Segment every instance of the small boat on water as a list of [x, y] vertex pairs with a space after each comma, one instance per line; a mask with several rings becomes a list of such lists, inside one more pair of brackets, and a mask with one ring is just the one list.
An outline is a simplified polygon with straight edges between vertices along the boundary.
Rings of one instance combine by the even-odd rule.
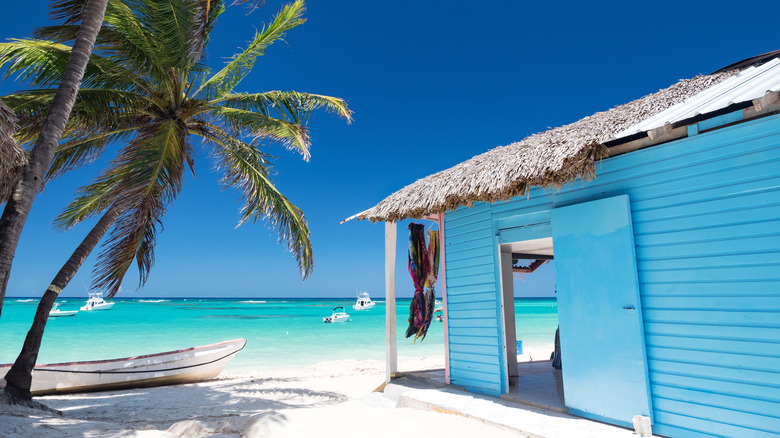
[[444, 318], [443, 317], [443, 307], [436, 307], [434, 311], [435, 318], [434, 319], [438, 322], [443, 322]]
[[352, 305], [354, 310], [368, 310], [374, 308], [375, 304], [371, 299], [368, 292], [364, 291], [358, 292], [356, 304]]
[[324, 323], [329, 323], [344, 322], [351, 318], [349, 314], [345, 313], [343, 306], [334, 307], [333, 314], [330, 316], [322, 318]]
[[[219, 374], [233, 357], [244, 347], [246, 340], [236, 339], [215, 344], [161, 353], [118, 359], [38, 365], [34, 367], [31, 389], [32, 395], [36, 396], [54, 394], [88, 392], [189, 383], [211, 379]], [[0, 376], [4, 376], [10, 368], [12, 364], [0, 365]]]
[[63, 310], [59, 309], [59, 303], [54, 303], [53, 307], [50, 311], [49, 313], [49, 317], [55, 317], [74, 316], [77, 312], [78, 314], [78, 310]]
[[98, 293], [89, 293], [89, 297], [85, 305], [79, 309], [83, 311], [104, 310], [108, 310], [112, 308], [115, 303], [105, 301], [101, 293], [97, 292]]

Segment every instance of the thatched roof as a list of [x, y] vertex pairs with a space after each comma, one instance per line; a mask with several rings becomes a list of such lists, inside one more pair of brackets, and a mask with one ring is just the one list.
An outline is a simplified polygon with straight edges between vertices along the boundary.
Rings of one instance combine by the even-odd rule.
[[25, 151], [19, 147], [12, 137], [17, 127], [17, 119], [13, 111], [0, 100], [0, 203], [5, 202], [10, 196], [14, 187], [21, 176], [22, 170], [27, 163], [27, 157]]
[[594, 177], [596, 161], [605, 157], [608, 152], [605, 143], [615, 138], [616, 134], [671, 107], [700, 92], [738, 73], [741, 69], [733, 69], [680, 81], [670, 87], [607, 111], [597, 113], [573, 123], [530, 136], [518, 142], [493, 149], [450, 168], [421, 179], [390, 195], [375, 206], [348, 219], [367, 219], [371, 221], [396, 221], [407, 218], [420, 218], [454, 209], [460, 206], [469, 206], [478, 201], [495, 202], [526, 194], [531, 187], [557, 188], [578, 178], [587, 180]]

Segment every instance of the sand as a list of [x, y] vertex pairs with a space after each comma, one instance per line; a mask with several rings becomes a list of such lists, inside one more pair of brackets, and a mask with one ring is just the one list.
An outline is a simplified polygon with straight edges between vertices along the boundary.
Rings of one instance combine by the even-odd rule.
[[[0, 437], [129, 437], [140, 438], [163, 437], [226, 437], [368, 437], [372, 438], [409, 436], [484, 437], [517, 437], [515, 433], [474, 420], [450, 414], [396, 407], [394, 402], [374, 390], [384, 382], [384, 362], [346, 360], [325, 362], [308, 367], [281, 370], [228, 372], [211, 381], [185, 385], [96, 393], [40, 397], [35, 399], [62, 412], [62, 416], [28, 408], [0, 404]], [[399, 369], [403, 371], [443, 368], [444, 358], [440, 356], [399, 360]]]

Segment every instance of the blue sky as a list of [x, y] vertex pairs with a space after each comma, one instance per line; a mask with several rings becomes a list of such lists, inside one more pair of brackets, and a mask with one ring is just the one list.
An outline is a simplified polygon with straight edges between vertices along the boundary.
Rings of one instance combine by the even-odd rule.
[[[310, 125], [313, 142], [311, 162], [274, 145], [269, 149], [278, 156], [276, 184], [306, 214], [311, 228], [315, 259], [314, 273], [302, 283], [294, 258], [278, 243], [274, 232], [259, 223], [236, 227], [240, 205], [234, 192], [220, 190], [208, 156], [197, 157], [195, 179], [187, 177], [182, 193], [169, 210], [156, 252], [156, 263], [146, 286], [138, 291], [136, 271], [129, 272], [119, 297], [157, 296], [300, 297], [354, 296], [356, 289], [367, 289], [376, 297], [384, 294], [383, 225], [355, 221], [339, 226], [342, 219], [370, 207], [402, 186], [480, 153], [652, 93], [681, 79], [711, 72], [740, 59], [777, 49], [777, 31], [769, 18], [780, 14], [780, 1], [731, 2], [566, 2], [490, 1], [479, 3], [458, 1], [382, 2], [322, 0], [307, 2], [306, 23], [289, 32], [285, 42], [272, 46], [240, 87], [241, 91], [296, 90], [345, 97], [356, 115], [353, 125], [323, 112], [313, 115]], [[51, 221], [76, 190], [97, 171], [87, 167], [50, 183], [36, 200], [19, 244], [7, 292], [9, 296], [39, 296], [93, 223], [85, 223], [66, 233], [53, 230]], [[220, 19], [209, 47], [209, 64], [217, 68], [271, 18], [283, 2], [269, 0], [250, 15], [244, 7], [230, 7]], [[26, 37], [34, 27], [47, 23], [48, 1], [31, 0], [6, 4], [0, 20], [0, 38]], [[406, 223], [399, 224], [397, 296], [411, 296], [413, 289], [406, 268]], [[527, 294], [548, 295], [551, 289], [552, 266], [544, 267], [522, 285]], [[94, 259], [93, 255], [62, 295], [84, 297]], [[0, 83], [0, 93], [5, 94], [24, 86], [9, 79]]]

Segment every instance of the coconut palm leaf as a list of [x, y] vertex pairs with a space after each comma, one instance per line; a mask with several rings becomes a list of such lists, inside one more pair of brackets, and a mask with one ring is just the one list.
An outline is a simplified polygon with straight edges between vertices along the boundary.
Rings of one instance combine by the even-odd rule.
[[296, 149], [302, 154], [304, 159], [308, 160], [310, 156], [309, 148], [310, 140], [308, 129], [304, 125], [270, 117], [261, 113], [226, 107], [218, 107], [213, 110], [214, 115], [222, 117], [225, 125], [237, 133], [247, 132], [257, 139], [269, 139], [279, 143], [290, 149]]
[[292, 4], [284, 6], [276, 16], [272, 23], [256, 34], [254, 39], [242, 53], [235, 55], [231, 61], [221, 70], [205, 82], [195, 94], [205, 91], [208, 96], [220, 97], [233, 91], [235, 88], [252, 69], [257, 58], [265, 54], [265, 49], [275, 41], [283, 39], [287, 31], [303, 23], [305, 19], [301, 18], [304, 11], [303, 1], [299, 0]]
[[72, 25], [80, 22], [84, 7], [87, 0], [53, 0], [50, 4], [50, 10], [49, 15], [54, 21], [61, 22]]
[[[13, 39], [7, 43], [0, 43], [0, 68], [5, 67], [4, 79], [16, 74], [16, 80], [27, 81], [36, 86], [47, 87], [59, 83], [65, 70], [70, 55], [71, 47], [66, 45], [49, 41], [22, 39]], [[116, 88], [129, 90], [134, 88], [147, 89], [148, 85], [139, 73], [131, 69], [123, 68], [120, 64], [93, 53], [86, 68], [82, 82], [85, 87], [100, 88]]]
[[100, 180], [88, 185], [80, 188], [75, 198], [58, 216], [54, 222], [55, 226], [66, 231], [75, 225], [103, 211], [110, 206], [111, 199], [115, 196], [117, 188], [121, 185], [121, 180], [105, 181], [107, 180]]
[[[74, 131], [83, 131], [85, 126], [91, 131], [111, 130], [127, 126], [128, 116], [137, 117], [137, 112], [147, 104], [146, 97], [136, 93], [119, 90], [93, 89], [84, 88], [77, 96], [72, 113], [72, 117], [68, 120], [64, 133], [65, 137], [72, 137]], [[6, 97], [9, 104], [19, 116], [21, 127], [17, 134], [17, 140], [22, 143], [34, 141], [46, 116], [48, 109], [53, 101], [56, 90], [50, 89], [22, 91]]]
[[108, 141], [108, 137], [104, 137], [80, 142], [79, 147], [71, 147], [64, 150], [69, 153], [64, 153], [60, 148], [55, 154], [55, 158], [46, 175], [47, 180], [57, 177], [71, 170], [78, 169], [95, 161], [105, 150]]
[[103, 130], [82, 133], [60, 144], [55, 153], [53, 161], [46, 175], [47, 180], [57, 177], [69, 171], [80, 168], [93, 162], [102, 155], [107, 145], [112, 142], [121, 142], [130, 139], [143, 121], [139, 121], [135, 124], [125, 124], [123, 128], [116, 129], [111, 131]]
[[[224, 5], [222, 0], [192, 0], [194, 11], [194, 25], [191, 30], [190, 38], [191, 44], [191, 51], [188, 58], [194, 63], [200, 62], [205, 47], [208, 41], [208, 36], [213, 29], [216, 23], [216, 19], [224, 10]], [[196, 69], [200, 72], [204, 72], [208, 69]]]
[[313, 111], [322, 108], [347, 120], [349, 124], [352, 120], [352, 112], [343, 99], [329, 96], [291, 91], [280, 91], [276, 90], [262, 93], [230, 93], [215, 101], [233, 108], [243, 109], [249, 111], [256, 111], [268, 116], [272, 116], [297, 123], [305, 122]]
[[[128, 0], [111, 0], [108, 5], [103, 27], [98, 35], [95, 47], [95, 52], [109, 50], [121, 52], [123, 56], [115, 59], [117, 62], [144, 68], [160, 76], [164, 75], [167, 69], [187, 60], [183, 53], [190, 50], [195, 37], [192, 30], [195, 27], [191, 20], [200, 18], [190, 10], [200, 7], [199, 2], [192, 0], [152, 0], [148, 1]], [[76, 18], [80, 13], [84, 0], [64, 2], [55, 5], [56, 11], [54, 15], [66, 17], [66, 24], [43, 27], [36, 30], [34, 34], [37, 38], [61, 42], [74, 40], [78, 27]], [[155, 29], [154, 34], [150, 33], [148, 29]]]
[[224, 173], [221, 183], [225, 188], [234, 188], [240, 192], [244, 200], [239, 225], [250, 218], [254, 221], [264, 220], [268, 225], [276, 228], [280, 241], [285, 241], [289, 251], [293, 252], [299, 265], [303, 279], [307, 278], [313, 268], [313, 254], [308, 225], [302, 211], [279, 192], [269, 177], [271, 168], [266, 155], [259, 151], [255, 145], [244, 143], [213, 127], [212, 140], [220, 171]]
[[[98, 113], [92, 118], [103, 117], [112, 117], [122, 114], [133, 113], [144, 107], [148, 101], [146, 95], [123, 90], [85, 87], [80, 90], [73, 109], [85, 113]], [[52, 89], [37, 89], [33, 90], [25, 90], [3, 97], [20, 117], [24, 117], [36, 115], [46, 111], [53, 101], [56, 91]], [[111, 111], [111, 115], [104, 115], [107, 108]]]
[[[196, 3], [190, 0], [124, 0], [126, 13], [120, 16], [109, 15], [106, 21], [107, 25], [122, 29], [123, 38], [135, 43], [138, 49], [142, 51], [146, 56], [145, 62], [154, 63], [160, 74], [164, 74], [171, 68], [187, 68], [191, 63], [188, 55], [192, 49], [192, 31], [194, 24]], [[127, 27], [127, 21], [131, 20], [132, 26]], [[155, 29], [155, 33], [150, 33], [147, 29]]]
[[150, 194], [141, 200], [145, 201], [135, 209], [121, 215], [115, 220], [107, 241], [103, 244], [104, 249], [98, 254], [98, 261], [96, 262], [92, 287], [107, 291], [107, 296], [112, 297], [118, 292], [121, 282], [132, 263], [136, 260], [140, 275], [140, 284], [145, 283], [154, 261], [154, 253], [153, 249], [156, 242], [158, 228], [162, 228], [162, 217], [165, 212], [164, 204]]
[[95, 268], [93, 286], [107, 291], [110, 297], [118, 291], [121, 281], [130, 265], [135, 259], [141, 278], [141, 285], [145, 282], [154, 259], [153, 249], [166, 207], [180, 192], [185, 165], [188, 161], [189, 147], [186, 141], [187, 135], [175, 121], [166, 121], [146, 127], [141, 134], [127, 146], [109, 168], [101, 182], [108, 185], [121, 181], [121, 190], [115, 190], [107, 195], [94, 191], [84, 198], [94, 203], [107, 202], [122, 206], [124, 212], [116, 220], [110, 235], [105, 244], [106, 249], [99, 254]]
[[[32, 37], [37, 40], [42, 40], [51, 41], [64, 44], [75, 40], [79, 26], [76, 24], [63, 24], [59, 25], [53, 25], [34, 29], [32, 33]], [[96, 42], [101, 39], [105, 40], [111, 38], [108, 36], [114, 34], [114, 31], [108, 28], [104, 27], [100, 29]]]

